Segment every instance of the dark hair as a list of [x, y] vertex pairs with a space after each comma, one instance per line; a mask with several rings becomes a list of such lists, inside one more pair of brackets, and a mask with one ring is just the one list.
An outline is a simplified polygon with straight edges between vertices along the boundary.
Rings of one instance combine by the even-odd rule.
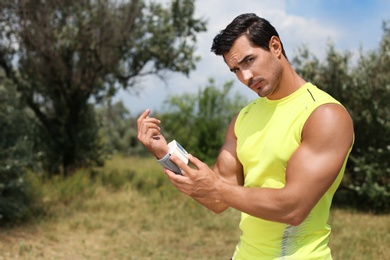
[[[272, 36], [277, 36], [280, 40], [280, 38], [276, 30], [268, 21], [263, 18], [259, 17], [253, 13], [248, 13], [246, 14], [242, 14], [236, 17], [224, 30], [220, 31], [218, 35], [215, 36], [211, 49], [216, 55], [222, 55], [229, 52], [236, 39], [242, 35], [245, 35], [253, 46], [259, 47], [265, 50], [270, 51], [269, 46], [269, 42]], [[287, 58], [283, 46], [281, 41], [282, 51], [283, 55]]]

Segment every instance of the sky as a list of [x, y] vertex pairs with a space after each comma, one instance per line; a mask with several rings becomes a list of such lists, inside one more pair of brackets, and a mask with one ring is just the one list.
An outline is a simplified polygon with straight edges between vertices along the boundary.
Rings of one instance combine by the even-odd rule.
[[137, 94], [131, 91], [121, 91], [116, 95], [114, 102], [122, 100], [132, 116], [136, 116], [147, 108], [153, 111], [160, 111], [165, 100], [171, 95], [180, 95], [184, 93], [196, 93], [207, 84], [209, 78], [214, 78], [216, 85], [222, 85], [229, 80], [234, 80], [233, 92], [241, 94], [249, 101], [255, 99], [257, 95], [239, 82], [233, 73], [231, 73], [221, 57], [209, 52], [214, 36], [223, 29], [238, 15], [244, 13], [254, 13], [266, 19], [276, 28], [282, 41], [287, 55], [290, 59], [298, 53], [298, 48], [306, 45], [313, 54], [320, 59], [325, 56], [328, 43], [332, 42], [337, 50], [342, 51], [347, 50], [357, 54], [360, 48], [366, 51], [378, 48], [383, 34], [382, 21], [390, 21], [390, 0], [255, 0], [236, 1], [218, 0], [195, 0], [195, 17], [208, 20], [206, 32], [197, 35], [197, 50], [195, 54], [201, 56], [201, 61], [197, 63], [197, 68], [187, 77], [178, 73], [167, 73], [165, 83], [156, 77], [143, 78], [139, 83], [140, 92]]

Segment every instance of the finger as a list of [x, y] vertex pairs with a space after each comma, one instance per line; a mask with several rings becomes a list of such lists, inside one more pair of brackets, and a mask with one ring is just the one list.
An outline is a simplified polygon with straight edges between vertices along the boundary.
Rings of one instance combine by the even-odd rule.
[[139, 141], [145, 145], [148, 146], [152, 140], [153, 139], [158, 139], [162, 136], [159, 130], [160, 129], [156, 129], [150, 128], [144, 132], [142, 131], [138, 132], [138, 136], [137, 136]]
[[155, 124], [157, 125], [161, 123], [162, 122], [158, 119], [154, 118], [149, 118], [149, 117], [145, 119], [144, 119], [142, 123], [143, 124], [148, 124], [150, 123]]
[[189, 162], [190, 162], [199, 169], [200, 168], [204, 165], [204, 163], [196, 157], [190, 154], [188, 154], [188, 156]]
[[150, 113], [150, 109], [147, 109], [142, 113], [141, 114], [138, 118], [137, 121], [137, 126], [139, 127], [142, 122], [145, 118], [147, 118]]
[[160, 127], [157, 125], [161, 122], [159, 120], [155, 119], [150, 119], [146, 120], [145, 118], [144, 122], [142, 122], [138, 128], [138, 138], [141, 139], [145, 136], [148, 137], [150, 137], [150, 131], [152, 131], [153, 135], [160, 135]]
[[194, 170], [188, 165], [182, 161], [177, 157], [173, 155], [171, 155], [170, 158], [183, 172], [184, 170], [184, 174], [183, 175], [190, 177], [193, 175], [192, 171]]
[[148, 138], [161, 136], [160, 129], [158, 128], [148, 128], [145, 134], [146, 137]]
[[181, 183], [183, 179], [183, 175], [180, 175], [173, 172], [168, 169], [164, 168], [164, 172], [170, 180], [173, 185], [176, 186], [180, 183]]
[[159, 128], [158, 126], [161, 122], [161, 121], [155, 118], [149, 118], [149, 117], [142, 120], [138, 123], [138, 130], [141, 130], [146, 131], [146, 128], [151, 127]]
[[146, 122], [147, 121], [143, 122], [141, 128], [140, 127], [141, 132], [145, 133], [150, 129], [155, 129], [160, 130], [160, 129], [159, 125], [158, 127], [159, 121], [150, 121]]
[[147, 109], [138, 117], [137, 122], [137, 128], [139, 129], [143, 128], [142, 127], [145, 123], [149, 123], [160, 124], [161, 122], [160, 120], [155, 118], [149, 117], [150, 113], [150, 109]]

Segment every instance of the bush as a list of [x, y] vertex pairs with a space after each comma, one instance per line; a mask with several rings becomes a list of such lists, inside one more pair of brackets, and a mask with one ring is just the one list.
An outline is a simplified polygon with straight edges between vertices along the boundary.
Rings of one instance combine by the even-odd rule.
[[22, 221], [29, 218], [32, 211], [32, 204], [34, 204], [34, 197], [29, 194], [31, 184], [26, 177], [27, 169], [36, 166], [34, 163], [34, 156], [35, 156], [33, 144], [31, 138], [31, 129], [25, 126], [31, 125], [26, 112], [20, 104], [15, 88], [7, 82], [3, 82], [4, 84], [0, 86], [0, 162], [0, 224], [2, 225]]

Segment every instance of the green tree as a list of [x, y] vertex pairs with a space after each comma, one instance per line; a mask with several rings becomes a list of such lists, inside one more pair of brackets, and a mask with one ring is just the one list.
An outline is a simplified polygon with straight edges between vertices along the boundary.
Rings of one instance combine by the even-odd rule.
[[223, 143], [227, 128], [231, 120], [247, 102], [243, 96], [237, 93], [233, 95], [231, 91], [233, 85], [232, 81], [226, 82], [222, 87], [217, 87], [213, 79], [210, 79], [208, 84], [195, 95], [187, 93], [176, 96], [170, 96], [165, 102], [165, 111], [160, 117], [164, 134], [168, 140], [174, 139], [178, 141], [187, 151], [208, 163], [212, 163], [216, 158]]
[[114, 95], [119, 88], [135, 88], [138, 81], [148, 75], [164, 76], [164, 72], [171, 71], [187, 74], [193, 69], [198, 58], [194, 54], [197, 33], [205, 30], [205, 22], [194, 18], [194, 0], [175, 0], [165, 7], [161, 4], [150, 2], [146, 4], [140, 0], [119, 1], [105, 0], [71, 0], [67, 1], [57, 0], [48, 1], [34, 0], [5, 0], [0, 2], [0, 66], [4, 71], [7, 78], [13, 82], [25, 103], [32, 111], [39, 124], [46, 169], [54, 173], [63, 171], [65, 175], [74, 168], [101, 163], [102, 147], [98, 137], [99, 123], [96, 119], [93, 103], [99, 103], [106, 98]]
[[388, 72], [390, 68], [390, 28], [384, 23], [384, 34], [378, 50], [366, 52], [361, 51], [355, 64], [352, 60], [353, 55], [349, 52], [340, 53], [336, 51], [333, 45], [330, 45], [324, 62], [320, 61], [305, 48], [301, 49], [301, 55], [292, 60], [298, 72], [307, 80], [312, 81], [338, 99], [348, 110], [353, 118], [355, 130], [355, 143], [352, 151], [340, 192], [342, 201], [361, 209], [368, 209], [378, 212], [388, 212], [390, 208], [390, 108], [390, 76]]
[[27, 167], [31, 168], [33, 164], [35, 155], [33, 144], [31, 137], [31, 129], [27, 127], [31, 123], [26, 115], [27, 111], [20, 105], [17, 93], [15, 87], [8, 81], [0, 81], [0, 162], [0, 227], [5, 223], [18, 221], [27, 217], [30, 212], [30, 205], [33, 201], [28, 192], [28, 187], [29, 183], [25, 181], [25, 173]]
[[384, 35], [379, 46], [378, 50], [369, 52], [365, 55], [361, 55], [357, 67], [354, 71], [352, 76], [353, 80], [353, 87], [348, 89], [349, 99], [348, 105], [352, 108], [352, 114], [354, 119], [355, 125], [356, 142], [354, 152], [351, 158], [354, 165], [354, 176], [348, 176], [352, 179], [349, 187], [356, 192], [361, 207], [368, 208], [378, 211], [390, 212], [390, 105], [390, 29], [389, 24], [383, 23]]

